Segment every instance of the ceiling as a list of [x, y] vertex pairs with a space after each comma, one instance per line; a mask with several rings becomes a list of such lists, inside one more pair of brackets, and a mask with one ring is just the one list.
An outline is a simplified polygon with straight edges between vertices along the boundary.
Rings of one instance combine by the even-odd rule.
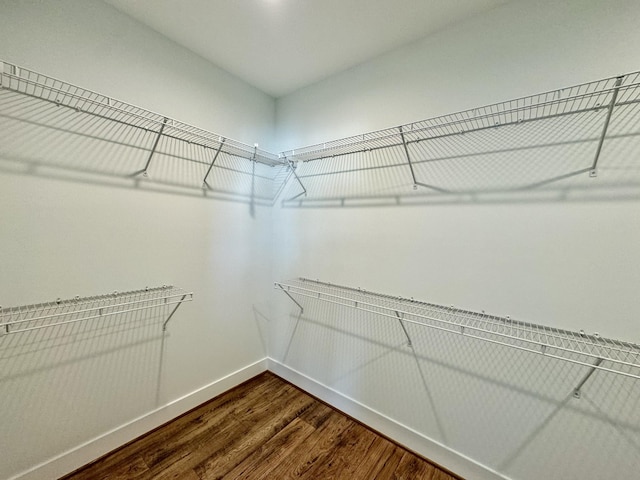
[[457, 22], [507, 2], [509, 0], [135, 0], [103, 0], [119, 10], [270, 95], [277, 98], [394, 49], [417, 40]]

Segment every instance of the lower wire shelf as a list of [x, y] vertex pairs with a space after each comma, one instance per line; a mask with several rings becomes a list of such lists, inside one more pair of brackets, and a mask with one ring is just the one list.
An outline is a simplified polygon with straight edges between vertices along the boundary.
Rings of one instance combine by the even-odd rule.
[[104, 295], [63, 300], [59, 299], [55, 301], [30, 305], [5, 308], [0, 307], [0, 336], [42, 329], [94, 319], [98, 319], [165, 306], [174, 306], [163, 323], [163, 332], [167, 327], [168, 323], [177, 309], [184, 302], [193, 300], [193, 293], [185, 291], [177, 287], [164, 285], [164, 286], [124, 292], [115, 292]]
[[274, 287], [283, 291], [304, 313], [302, 298], [344, 306], [398, 321], [408, 337], [405, 323], [418, 325], [520, 350], [542, 355], [604, 371], [640, 379], [640, 345], [567, 330], [559, 329], [487, 314], [372, 292], [360, 289], [300, 278], [288, 283], [275, 282]]

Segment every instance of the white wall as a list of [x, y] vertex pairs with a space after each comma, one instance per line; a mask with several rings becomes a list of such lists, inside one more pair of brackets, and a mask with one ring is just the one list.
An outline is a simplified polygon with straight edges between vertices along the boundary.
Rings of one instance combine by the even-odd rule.
[[[307, 208], [276, 208], [274, 213], [276, 250], [275, 281], [301, 276], [531, 321], [640, 343], [638, 326], [640, 272], [637, 180], [638, 144], [627, 150], [608, 144], [609, 156], [602, 157], [601, 172], [578, 201], [550, 195], [546, 200], [507, 194], [488, 204], [470, 201], [408, 206]], [[278, 304], [282, 312], [272, 333], [272, 358], [513, 479], [633, 477], [640, 464], [637, 409], [638, 384], [597, 373], [585, 387], [587, 399], [575, 400], [569, 395], [586, 370], [432, 333], [415, 331], [418, 357], [405, 347], [400, 329], [338, 309], [307, 303], [305, 314], [296, 326], [297, 311], [283, 295]], [[516, 1], [277, 100], [278, 148], [289, 149], [637, 70], [640, 35], [634, 23], [640, 15], [640, 3], [632, 1]], [[366, 189], [373, 176], [325, 177], [323, 189], [337, 198]], [[618, 172], [636, 181], [634, 195], [597, 197], [598, 186], [612, 179], [620, 161], [626, 167]], [[315, 170], [311, 163], [299, 165], [300, 176]], [[404, 188], [411, 193], [412, 182], [407, 168]], [[593, 149], [587, 149], [586, 167], [591, 163]], [[289, 196], [300, 190], [292, 183]], [[427, 388], [419, 372], [425, 372]]]
[[[0, 427], [0, 478], [8, 478], [150, 412], [263, 358], [266, 353], [254, 307], [263, 311], [270, 292], [270, 209], [258, 207], [252, 217], [248, 203], [219, 201], [185, 194], [184, 190], [164, 193], [101, 177], [59, 177], [56, 169], [29, 170], [13, 159], [1, 158], [0, 181], [0, 303], [5, 307], [169, 284], [195, 292], [194, 301], [180, 307], [162, 338], [161, 317], [121, 320], [106, 329], [94, 324], [0, 337], [0, 396], [5, 414]], [[0, 32], [1, 58], [251, 144], [256, 141], [268, 149], [274, 130], [274, 100], [99, 1], [7, 1], [0, 3]], [[54, 134], [22, 139], [27, 150], [39, 141], [46, 157], [47, 140], [75, 142]], [[74, 468], [106, 452], [88, 449], [67, 468]], [[46, 469], [40, 478], [55, 476]]]

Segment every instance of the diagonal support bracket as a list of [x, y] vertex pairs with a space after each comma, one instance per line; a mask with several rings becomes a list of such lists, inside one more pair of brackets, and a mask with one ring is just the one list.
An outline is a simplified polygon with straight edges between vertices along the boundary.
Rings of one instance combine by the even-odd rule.
[[591, 376], [603, 361], [603, 359], [598, 357], [594, 364], [581, 380], [578, 385], [574, 388], [573, 393], [574, 398], [579, 399], [581, 398], [581, 390], [584, 385]]
[[301, 196], [307, 196], [307, 191], [305, 187], [298, 176], [296, 172], [296, 167], [293, 162], [285, 157], [284, 156], [285, 162], [286, 160], [292, 173], [299, 184], [303, 191], [300, 193], [286, 200], [290, 201], [300, 197]]
[[413, 187], [415, 191], [418, 186], [418, 182], [417, 182], [410, 155], [408, 149], [407, 143], [404, 134], [403, 127], [400, 125], [399, 130], [400, 134], [405, 153], [410, 170], [413, 182]]
[[599, 158], [601, 152], [608, 128], [614, 107], [616, 103], [619, 90], [622, 83], [624, 76], [617, 77], [614, 87], [612, 98], [608, 108], [607, 114], [601, 135], [599, 141], [593, 164], [592, 165], [590, 171], [590, 177], [597, 177], [597, 166]]
[[214, 155], [214, 157], [203, 179], [203, 188], [207, 188], [211, 189], [210, 185], [207, 183], [207, 179], [220, 153], [223, 147], [226, 140], [225, 138], [222, 138], [219, 146]]
[[416, 178], [415, 173], [408, 148], [408, 145], [404, 133], [403, 127], [400, 125], [399, 130], [400, 134], [405, 153], [410, 170], [412, 178], [413, 184], [413, 189], [417, 190], [418, 186], [422, 186], [442, 193], [450, 193], [449, 191], [438, 187], [420, 182], [418, 182]]
[[183, 295], [179, 302], [173, 309], [163, 324], [162, 328], [163, 332], [165, 332], [168, 324], [171, 319], [177, 310], [182, 304], [185, 299], [189, 294], [184, 294], [186, 295]]
[[407, 338], [407, 345], [412, 348], [412, 342], [407, 330], [398, 311], [395, 311], [396, 315], [398, 318], [399, 323], [404, 333]]
[[304, 314], [304, 309], [300, 303], [294, 299], [291, 295], [281, 284], [275, 282], [274, 286], [279, 288], [296, 304], [300, 309], [300, 314]]
[[144, 177], [148, 177], [148, 170], [149, 166], [158, 146], [160, 139], [162, 136], [164, 129], [168, 122], [168, 118], [164, 116], [163, 122], [159, 131], [158, 132], [151, 150], [145, 166], [142, 170], [135, 173], [131, 176], [136, 176], [140, 174]]

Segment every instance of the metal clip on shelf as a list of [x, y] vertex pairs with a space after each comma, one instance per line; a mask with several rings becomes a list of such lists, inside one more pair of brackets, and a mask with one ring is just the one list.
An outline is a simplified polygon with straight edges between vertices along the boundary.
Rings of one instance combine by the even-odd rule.
[[283, 291], [302, 309], [300, 298], [308, 298], [314, 301], [331, 303], [399, 321], [405, 336], [411, 344], [411, 339], [405, 323], [459, 335], [477, 340], [508, 347], [588, 367], [589, 370], [573, 390], [574, 397], [579, 398], [581, 389], [590, 376], [597, 370], [640, 379], [640, 345], [604, 338], [596, 334], [592, 335], [513, 320], [508, 317], [501, 317], [398, 297], [303, 278], [287, 283], [276, 282], [274, 287]]
[[0, 335], [19, 333], [64, 325], [93, 319], [97, 319], [160, 307], [175, 305], [163, 323], [162, 328], [165, 332], [168, 323], [182, 303], [193, 300], [193, 293], [171, 286], [164, 286], [125, 292], [115, 292], [105, 295], [81, 298], [77, 297], [67, 300], [58, 299], [52, 302], [0, 309]]

